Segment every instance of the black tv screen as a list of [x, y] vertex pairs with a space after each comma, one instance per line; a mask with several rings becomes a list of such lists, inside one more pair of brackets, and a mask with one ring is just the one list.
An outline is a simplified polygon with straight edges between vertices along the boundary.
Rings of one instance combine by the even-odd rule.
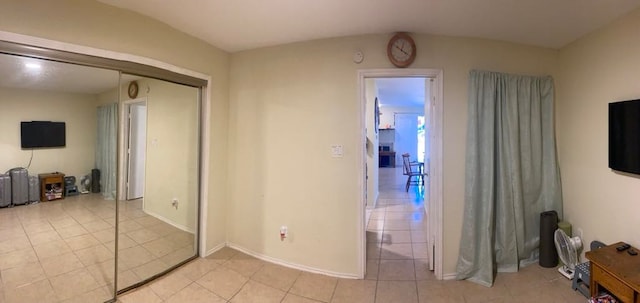
[[614, 170], [636, 174], [640, 174], [640, 100], [625, 101], [609, 103], [609, 167]]
[[64, 122], [36, 121], [32, 121], [28, 122], [21, 122], [21, 147], [24, 149], [33, 148], [64, 147], [66, 144], [66, 128]]

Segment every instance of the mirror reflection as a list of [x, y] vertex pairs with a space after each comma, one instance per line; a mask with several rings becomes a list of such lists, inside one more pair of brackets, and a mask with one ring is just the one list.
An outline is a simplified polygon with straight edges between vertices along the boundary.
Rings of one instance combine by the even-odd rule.
[[196, 255], [198, 190], [199, 130], [199, 89], [156, 79], [122, 74], [120, 91], [122, 126], [120, 135], [119, 192], [118, 290], [121, 290], [161, 273]]
[[[101, 129], [103, 108], [117, 108], [118, 95], [113, 93], [118, 88], [119, 72], [3, 54], [0, 58], [0, 165], [0, 275], [5, 302], [60, 302], [72, 299], [88, 302], [104, 302], [114, 297], [115, 231], [116, 214], [115, 187], [109, 186], [109, 181], [116, 173], [102, 168], [110, 162], [115, 163], [115, 139], [114, 125]], [[107, 148], [112, 148], [114, 152], [107, 153]]]
[[65, 302], [72, 300], [83, 302], [105, 302], [114, 298], [115, 290], [126, 289], [164, 272], [197, 255], [197, 244], [199, 173], [199, 89], [150, 78], [121, 74], [116, 71], [4, 54], [0, 55], [0, 192], [0, 302]]

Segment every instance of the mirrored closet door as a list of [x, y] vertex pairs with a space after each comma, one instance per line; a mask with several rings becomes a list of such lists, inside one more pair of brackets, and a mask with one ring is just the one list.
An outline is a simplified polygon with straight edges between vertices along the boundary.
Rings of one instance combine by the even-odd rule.
[[[43, 49], [0, 41], [0, 172], [0, 302], [114, 302], [117, 294], [156, 278], [197, 256], [198, 249], [200, 173], [200, 142], [201, 88], [206, 81], [139, 64]], [[122, 71], [137, 71], [135, 76]]]
[[[0, 53], [0, 156], [0, 189], [0, 211], [0, 274], [5, 302], [60, 302], [71, 299], [87, 302], [104, 302], [114, 297], [115, 232], [116, 216], [115, 188], [106, 183], [112, 174], [115, 178], [116, 158], [116, 138], [119, 72], [110, 70]], [[113, 124], [104, 124], [103, 117], [113, 114]]]
[[197, 227], [199, 180], [199, 89], [152, 78], [123, 74], [121, 78], [120, 91], [121, 126], [119, 168], [120, 173], [118, 244], [118, 290], [122, 290], [162, 273], [197, 255]]

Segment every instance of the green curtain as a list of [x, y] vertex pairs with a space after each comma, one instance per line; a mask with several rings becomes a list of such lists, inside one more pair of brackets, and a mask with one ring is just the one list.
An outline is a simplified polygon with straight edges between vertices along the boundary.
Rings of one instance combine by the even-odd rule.
[[117, 142], [117, 103], [99, 106], [97, 112], [97, 136], [95, 164], [96, 168], [100, 170], [101, 191], [104, 198], [108, 200], [114, 200], [116, 196], [116, 164]]
[[491, 286], [496, 272], [515, 272], [522, 266], [535, 262], [538, 257], [540, 212], [555, 209], [562, 218], [562, 202], [560, 177], [556, 154], [554, 126], [554, 89], [553, 80], [550, 76], [536, 77], [481, 71], [470, 71], [469, 83], [468, 124], [466, 160], [465, 205], [459, 256], [457, 266], [457, 279], [466, 279], [487, 286]]

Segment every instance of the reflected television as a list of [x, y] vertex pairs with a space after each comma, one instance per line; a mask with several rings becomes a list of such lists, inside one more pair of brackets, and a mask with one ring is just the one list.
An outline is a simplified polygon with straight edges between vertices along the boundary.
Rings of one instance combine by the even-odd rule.
[[66, 144], [66, 127], [65, 122], [37, 121], [31, 121], [27, 122], [21, 122], [21, 149], [46, 148], [64, 147]]

